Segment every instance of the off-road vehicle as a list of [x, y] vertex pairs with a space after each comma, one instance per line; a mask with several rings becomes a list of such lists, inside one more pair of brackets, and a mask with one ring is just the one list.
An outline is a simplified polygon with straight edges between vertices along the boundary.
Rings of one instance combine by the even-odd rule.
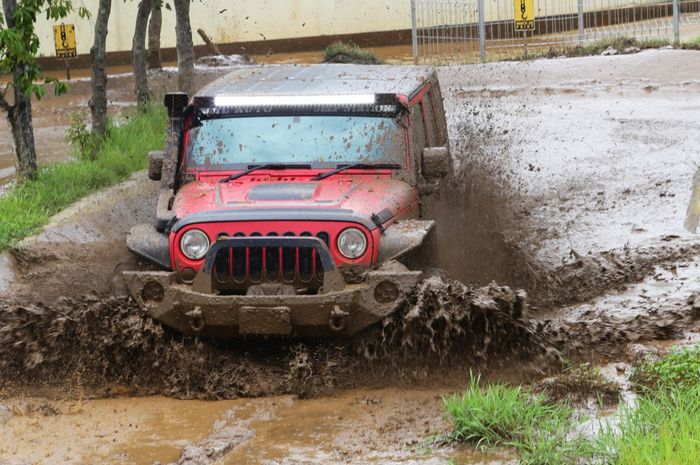
[[149, 153], [149, 177], [162, 183], [155, 224], [137, 226], [126, 239], [129, 249], [162, 267], [164, 271], [125, 272], [125, 281], [135, 301], [156, 319], [184, 333], [221, 336], [262, 335], [315, 336], [353, 334], [394, 312], [423, 277], [423, 268], [436, 258], [430, 244], [435, 222], [422, 219], [422, 200], [437, 190], [441, 180], [452, 171], [445, 116], [437, 75], [430, 68], [395, 66], [317, 65], [242, 67], [206, 86], [192, 98], [178, 92], [164, 97], [170, 120], [166, 151]]

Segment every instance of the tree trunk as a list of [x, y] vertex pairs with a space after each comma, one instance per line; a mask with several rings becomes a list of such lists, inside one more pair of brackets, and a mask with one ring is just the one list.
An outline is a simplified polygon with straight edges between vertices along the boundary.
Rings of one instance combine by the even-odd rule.
[[162, 21], [162, 12], [161, 7], [154, 6], [151, 11], [148, 27], [148, 68], [160, 70], [162, 68], [160, 46], [160, 41]]
[[[33, 178], [37, 169], [36, 153], [32, 119], [32, 108], [31, 95], [26, 95], [15, 86], [13, 86], [14, 101], [12, 105], [0, 97], [0, 106], [5, 110], [10, 125], [13, 138], [13, 149], [15, 154], [17, 171], [18, 176], [24, 178]], [[2, 0], [6, 27], [10, 29], [15, 27], [15, 21], [13, 15], [16, 5], [16, 0]], [[19, 63], [14, 67], [13, 82], [19, 82], [24, 74], [26, 64]]]
[[134, 71], [135, 89], [136, 98], [138, 106], [141, 107], [148, 102], [150, 98], [147, 79], [146, 60], [146, 49], [145, 44], [148, 20], [152, 5], [151, 0], [141, 0], [138, 6], [135, 28], [132, 45], [132, 54]]
[[107, 92], [106, 49], [106, 39], [108, 32], [108, 22], [111, 10], [111, 4], [112, 0], [99, 0], [98, 10], [95, 25], [95, 33], [93, 45], [90, 50], [91, 61], [92, 65], [92, 95], [89, 104], [91, 110], [92, 120], [92, 134], [101, 137], [106, 133], [107, 125]]
[[37, 169], [35, 142], [33, 130], [31, 97], [23, 94], [22, 92], [15, 90], [14, 94], [15, 102], [8, 114], [10, 124], [13, 137], [13, 143], [17, 164], [17, 173], [19, 177], [26, 178], [33, 178]]
[[189, 95], [192, 95], [194, 88], [194, 62], [195, 58], [190, 21], [190, 0], [174, 0], [175, 11], [176, 15], [176, 44], [178, 60], [178, 82], [180, 91], [185, 92]]

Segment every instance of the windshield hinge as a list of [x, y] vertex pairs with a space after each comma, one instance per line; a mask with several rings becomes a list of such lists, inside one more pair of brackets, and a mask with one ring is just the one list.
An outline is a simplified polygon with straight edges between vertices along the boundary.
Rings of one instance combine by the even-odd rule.
[[385, 228], [381, 218], [377, 214], [373, 213], [371, 217], [372, 222], [379, 228], [382, 234], [384, 233], [386, 229]]

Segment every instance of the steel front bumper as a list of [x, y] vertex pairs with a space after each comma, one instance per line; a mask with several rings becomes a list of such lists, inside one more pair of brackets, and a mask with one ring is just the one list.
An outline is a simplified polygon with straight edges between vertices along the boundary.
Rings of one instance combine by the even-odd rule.
[[412, 290], [421, 278], [421, 272], [408, 270], [398, 262], [390, 261], [378, 269], [366, 272], [361, 284], [345, 284], [331, 259], [326, 244], [315, 238], [304, 238], [306, 245], [316, 248], [323, 262], [324, 272], [324, 286], [317, 295], [218, 295], [212, 288], [212, 266], [217, 250], [235, 241], [237, 245], [245, 245], [240, 241], [253, 241], [251, 245], [264, 246], [263, 241], [280, 241], [272, 238], [246, 238], [218, 241], [208, 254], [204, 265], [191, 285], [179, 283], [176, 272], [125, 272], [124, 277], [131, 294], [139, 305], [157, 320], [185, 334], [230, 337], [250, 335], [321, 336], [349, 336], [389, 315], [403, 303], [406, 295]]

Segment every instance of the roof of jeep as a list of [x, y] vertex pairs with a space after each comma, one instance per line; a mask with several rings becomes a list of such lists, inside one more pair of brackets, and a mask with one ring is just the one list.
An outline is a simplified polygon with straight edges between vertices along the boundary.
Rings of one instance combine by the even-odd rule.
[[229, 73], [207, 85], [197, 92], [197, 97], [212, 97], [218, 95], [308, 95], [341, 94], [395, 94], [411, 96], [434, 72], [431, 68], [416, 66], [370, 65], [323, 64], [317, 65], [278, 65], [244, 66]]

